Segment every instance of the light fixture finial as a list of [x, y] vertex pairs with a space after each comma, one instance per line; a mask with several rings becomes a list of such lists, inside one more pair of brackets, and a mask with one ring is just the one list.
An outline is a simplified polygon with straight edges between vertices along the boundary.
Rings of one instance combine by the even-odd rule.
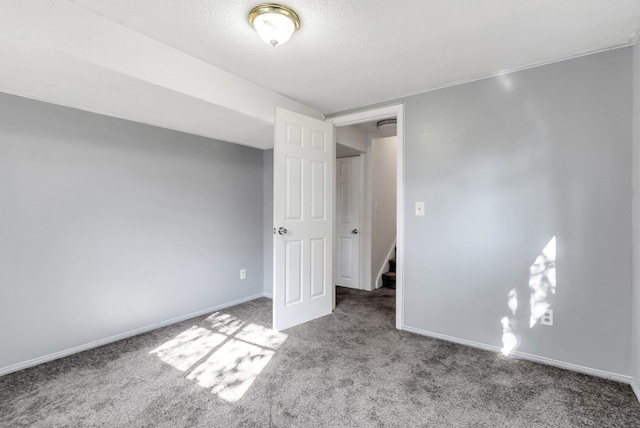
[[291, 9], [285, 6], [271, 3], [267, 3], [256, 6], [249, 12], [249, 21], [263, 40], [274, 47], [286, 43], [292, 35], [300, 26], [300, 21], [298, 15]]

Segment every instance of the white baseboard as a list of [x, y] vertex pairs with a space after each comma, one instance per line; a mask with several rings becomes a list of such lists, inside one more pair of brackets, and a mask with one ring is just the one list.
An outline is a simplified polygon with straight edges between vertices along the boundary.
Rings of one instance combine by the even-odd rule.
[[[572, 371], [594, 376], [608, 379], [631, 385], [640, 401], [640, 391], [634, 384], [633, 379], [629, 376], [587, 367], [532, 354], [515, 351], [508, 356], [512, 358], [527, 360], [540, 363]], [[485, 344], [473, 341], [436, 333], [404, 325], [401, 329], [421, 335], [439, 339], [468, 346], [498, 353], [502, 353], [500, 347]]]
[[640, 402], [640, 387], [637, 385], [636, 380], [637, 379], [632, 379], [630, 383], [631, 387], [639, 402]]
[[273, 299], [273, 295], [272, 293], [268, 293], [264, 292], [259, 296], [261, 297], [265, 297], [271, 299]]
[[181, 316], [173, 318], [115, 335], [63, 350], [15, 364], [0, 368], [0, 376], [21, 370], [41, 364], [94, 348], [114, 342], [144, 333], [173, 324], [233, 306], [262, 297], [272, 297], [264, 293], [258, 294], [239, 299], [219, 305], [207, 308]]

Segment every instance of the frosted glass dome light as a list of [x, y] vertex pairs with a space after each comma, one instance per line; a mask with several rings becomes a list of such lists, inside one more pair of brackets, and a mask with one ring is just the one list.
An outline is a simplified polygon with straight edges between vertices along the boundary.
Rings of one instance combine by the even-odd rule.
[[286, 43], [291, 37], [293, 33], [300, 27], [300, 23], [298, 15], [292, 10], [284, 6], [269, 3], [267, 4], [262, 4], [253, 8], [249, 14], [249, 22], [255, 29], [262, 40], [274, 47]]

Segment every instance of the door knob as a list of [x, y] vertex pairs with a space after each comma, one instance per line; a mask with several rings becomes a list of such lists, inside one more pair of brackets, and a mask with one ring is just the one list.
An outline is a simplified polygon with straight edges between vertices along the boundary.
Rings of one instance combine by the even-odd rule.
[[278, 230], [278, 232], [280, 235], [284, 235], [287, 234], [288, 230], [286, 228], [282, 227], [281, 226]]
[[358, 234], [358, 229], [354, 229], [350, 232], [353, 234]]

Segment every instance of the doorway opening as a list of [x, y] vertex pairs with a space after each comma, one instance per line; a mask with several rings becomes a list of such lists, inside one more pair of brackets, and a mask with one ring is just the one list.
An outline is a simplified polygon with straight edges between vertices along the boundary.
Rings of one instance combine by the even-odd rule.
[[[395, 270], [396, 306], [396, 328], [401, 329], [404, 323], [403, 314], [403, 206], [403, 155], [404, 151], [403, 118], [403, 104], [330, 118], [326, 120], [336, 126], [336, 230], [334, 250], [335, 285], [371, 291], [383, 286], [383, 275], [390, 270]], [[378, 122], [396, 118], [397, 124], [396, 130], [382, 131], [377, 127]], [[394, 269], [389, 265], [392, 258], [395, 265]], [[354, 179], [354, 173], [357, 173], [359, 181]]]

